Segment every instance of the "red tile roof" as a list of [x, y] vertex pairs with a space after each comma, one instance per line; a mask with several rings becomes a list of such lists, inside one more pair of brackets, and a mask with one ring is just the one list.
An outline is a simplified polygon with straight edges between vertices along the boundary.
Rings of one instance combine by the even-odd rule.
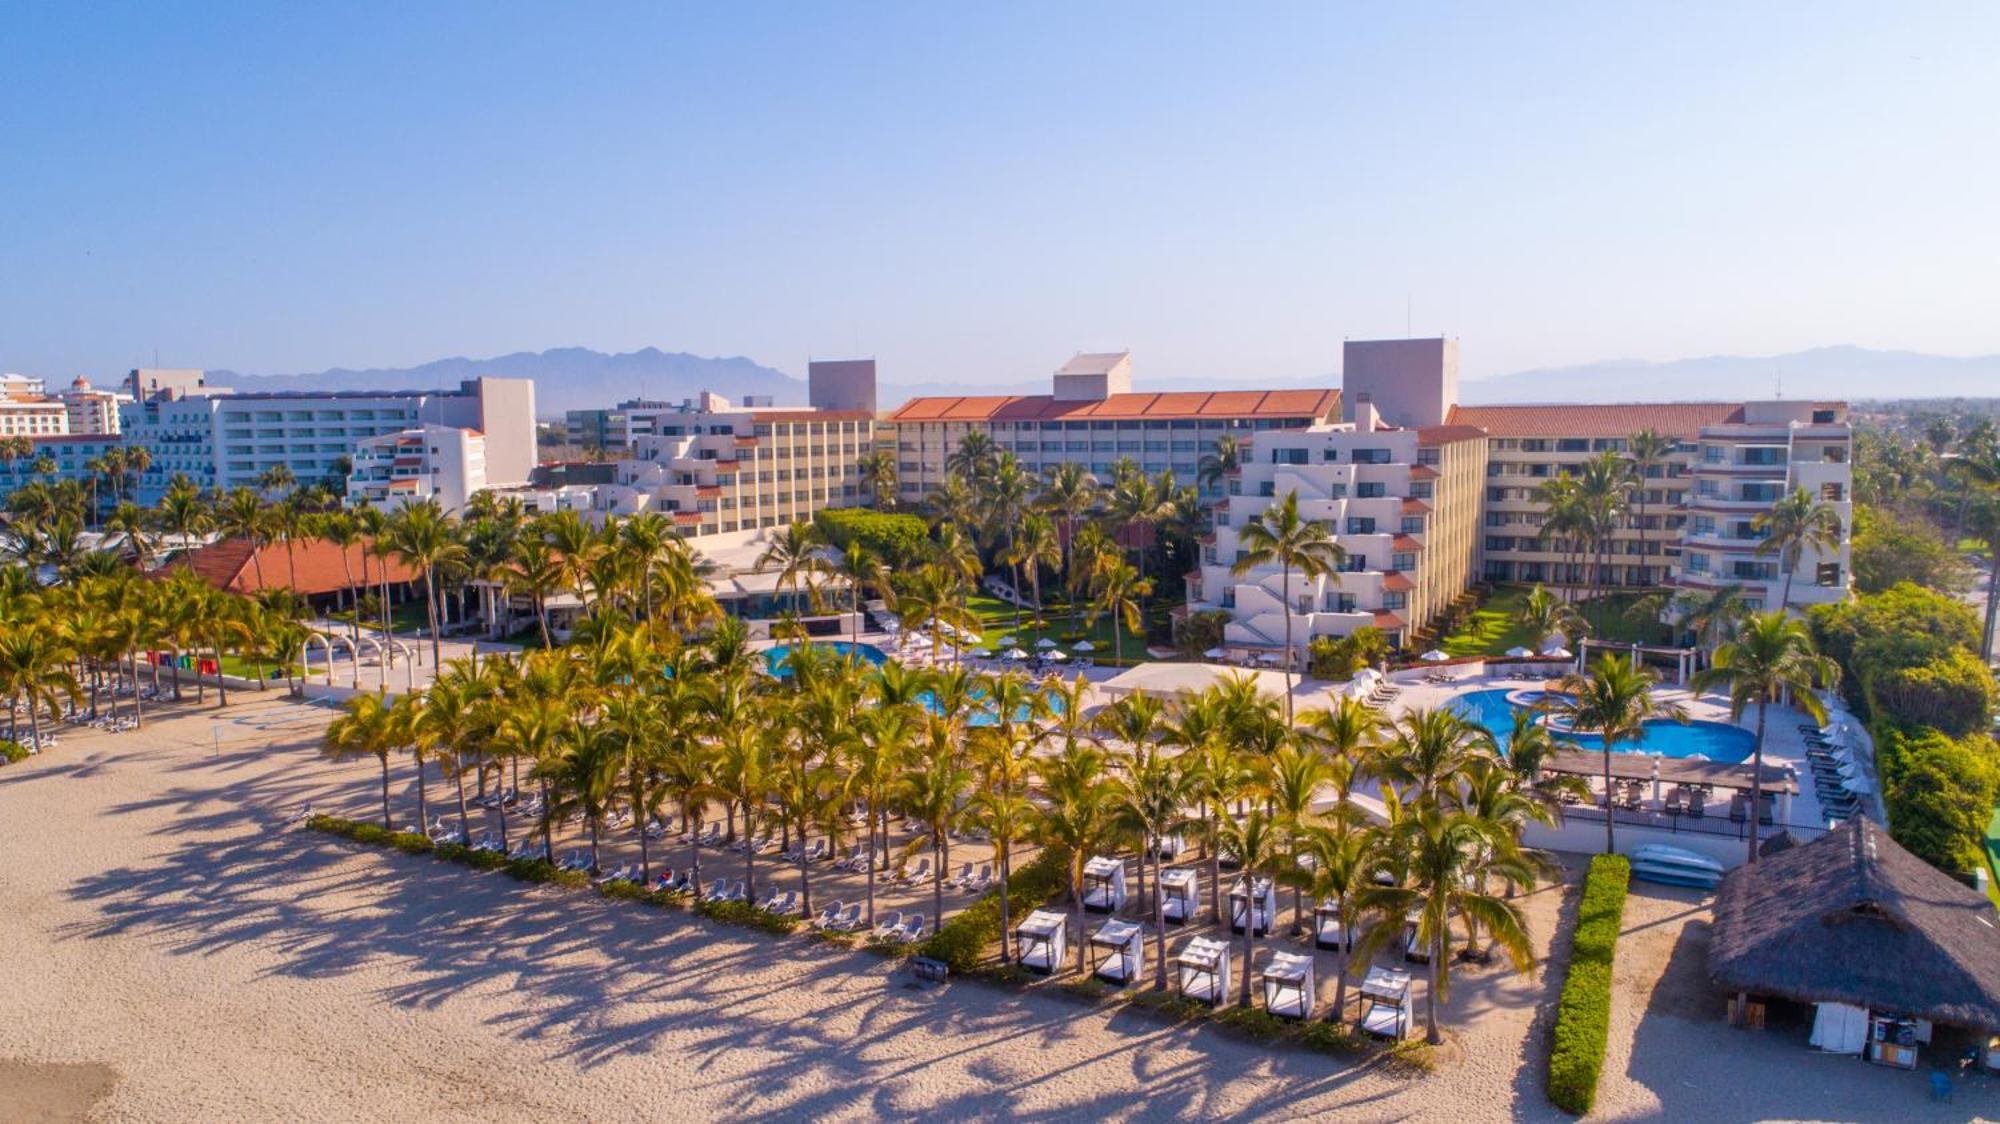
[[1393, 538], [1392, 543], [1394, 550], [1401, 552], [1419, 551], [1423, 549], [1425, 544], [1420, 540], [1411, 535], [1399, 534]]
[[1379, 629], [1389, 630], [1402, 628], [1405, 624], [1404, 620], [1396, 613], [1383, 611], [1374, 613], [1374, 626]]
[[1403, 498], [1401, 510], [1404, 515], [1417, 515], [1428, 514], [1431, 510], [1431, 506], [1422, 500], [1413, 498]]
[[1391, 571], [1385, 575], [1381, 588], [1386, 592], [1410, 592], [1415, 588], [1414, 583], [1407, 574], [1400, 571]]
[[1434, 467], [1422, 464], [1412, 465], [1410, 472], [1410, 478], [1414, 480], [1424, 480], [1435, 479], [1440, 475]]
[[[249, 540], [239, 538], [220, 541], [176, 557], [167, 568], [188, 568], [212, 587], [252, 596], [267, 588], [292, 587], [299, 595], [314, 596], [332, 593], [347, 587], [350, 568], [353, 582], [360, 583], [365, 572], [371, 583], [379, 583], [386, 563], [389, 582], [398, 584], [421, 579], [421, 573], [392, 557], [387, 560], [369, 555], [364, 568], [363, 547], [359, 544], [346, 549], [347, 563], [343, 565], [341, 548], [324, 539], [300, 539], [291, 544], [290, 555], [284, 543], [267, 543], [253, 553]], [[296, 586], [292, 577], [296, 567]]]
[[1419, 445], [1424, 446], [1438, 446], [1465, 441], [1486, 439], [1488, 434], [1476, 424], [1447, 424], [1435, 426], [1421, 427], [1417, 430]]
[[954, 422], [1028, 420], [1118, 420], [1213, 418], [1309, 418], [1313, 420], [1338, 419], [1340, 396], [1339, 390], [1262, 390], [1118, 394], [1099, 401], [1057, 401], [1051, 396], [944, 396], [912, 398], [888, 416], [895, 422]]
[[1656, 404], [1455, 406], [1448, 420], [1452, 426], [1477, 426], [1495, 437], [1626, 437], [1648, 427], [1670, 437], [1693, 438], [1703, 426], [1741, 421], [1743, 407], [1737, 403], [1660, 403]]

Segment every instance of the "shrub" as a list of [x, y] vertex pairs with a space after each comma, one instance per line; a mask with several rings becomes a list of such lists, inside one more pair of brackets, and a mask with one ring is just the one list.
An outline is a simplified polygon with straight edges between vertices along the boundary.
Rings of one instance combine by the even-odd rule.
[[1397, 1042], [1388, 1048], [1383, 1055], [1385, 1068], [1391, 1075], [1409, 1077], [1425, 1076], [1435, 1072], [1437, 1065], [1435, 1050], [1426, 1042], [1419, 1039]]
[[1181, 654], [1190, 658], [1198, 658], [1203, 653], [1222, 644], [1226, 626], [1232, 615], [1226, 610], [1205, 610], [1189, 614], [1175, 623], [1175, 645]]
[[391, 843], [399, 851], [410, 854], [423, 854], [431, 852], [433, 848], [432, 841], [424, 834], [413, 832], [396, 832], [391, 837]]
[[1114, 993], [1111, 986], [1094, 975], [1079, 978], [1065, 979], [1058, 986], [1064, 992], [1072, 996], [1090, 1003], [1100, 1002]]
[[[941, 926], [918, 949], [922, 954], [947, 963], [954, 974], [968, 974], [980, 965], [987, 945], [1006, 936], [1000, 932], [1000, 912], [997, 886]], [[1063, 891], [1068, 856], [1054, 847], [1045, 848], [1035, 860], [1013, 871], [1008, 883], [1010, 915], [1015, 919]]]
[[1577, 1115], [1586, 1114], [1593, 1106], [1608, 1036], [1613, 957], [1629, 881], [1630, 863], [1624, 856], [1602, 855], [1593, 858], [1583, 891], [1567, 975], [1559, 1000], [1549, 1064], [1549, 1096], [1557, 1106]]
[[460, 843], [454, 842], [437, 843], [432, 849], [433, 856], [441, 861], [466, 862], [471, 849]]
[[1869, 711], [1881, 718], [1902, 723], [1935, 727], [1956, 738], [1985, 730], [1993, 706], [1995, 685], [1992, 675], [1973, 652], [1957, 647], [1914, 664], [1904, 664], [1886, 656], [1884, 650], [1898, 645], [1894, 639], [1864, 643], [1856, 655], [1861, 665]]
[[15, 741], [7, 740], [0, 740], [0, 764], [10, 764], [19, 762], [31, 755], [26, 747]]
[[1289, 1028], [1287, 1023], [1263, 1008], [1238, 1006], [1224, 1009], [1213, 1016], [1215, 1022], [1221, 1026], [1261, 1042], [1271, 1042], [1286, 1036]]
[[620, 880], [599, 884], [597, 888], [605, 897], [621, 900], [642, 900], [648, 892], [644, 887], [634, 882]]
[[922, 554], [928, 542], [929, 530], [927, 521], [918, 515], [886, 513], [862, 508], [828, 508], [815, 515], [815, 521], [827, 541], [841, 548], [857, 540], [877, 557], [898, 568]]
[[2000, 788], [2000, 750], [1989, 737], [1979, 735], [1955, 740], [1937, 729], [1898, 727], [1880, 723], [1876, 730], [1877, 761], [1892, 838], [1922, 859], [1949, 872], [1976, 871], [1984, 859], [1984, 834]]

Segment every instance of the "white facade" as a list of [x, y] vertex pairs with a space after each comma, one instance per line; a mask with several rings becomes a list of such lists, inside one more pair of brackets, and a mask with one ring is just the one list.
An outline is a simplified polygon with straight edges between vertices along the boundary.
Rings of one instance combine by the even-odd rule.
[[392, 509], [432, 499], [449, 513], [461, 512], [472, 496], [487, 487], [486, 440], [482, 434], [459, 427], [429, 425], [357, 441], [347, 485], [348, 503]]
[[36, 437], [65, 435], [69, 433], [67, 412], [62, 400], [39, 396], [20, 396], [16, 397], [0, 397], [0, 437]]

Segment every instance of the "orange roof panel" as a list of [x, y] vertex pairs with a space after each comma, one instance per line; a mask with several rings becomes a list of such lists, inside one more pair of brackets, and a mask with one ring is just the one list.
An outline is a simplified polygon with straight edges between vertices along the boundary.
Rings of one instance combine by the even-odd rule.
[[1058, 401], [1048, 395], [1004, 397], [1000, 396], [932, 397], [910, 399], [888, 416], [891, 422], [962, 422], [1008, 420], [1127, 420], [1216, 418], [1329, 420], [1338, 416], [1340, 397], [1337, 389], [1273, 391], [1255, 390], [1206, 392], [1139, 393], [1114, 395], [1099, 401]]
[[1456, 406], [1448, 419], [1451, 426], [1476, 426], [1494, 437], [1625, 437], [1648, 428], [1674, 438], [1694, 438], [1701, 427], [1741, 421], [1742, 405], [1735, 403], [1644, 403], [1592, 405], [1574, 404], [1489, 406]]

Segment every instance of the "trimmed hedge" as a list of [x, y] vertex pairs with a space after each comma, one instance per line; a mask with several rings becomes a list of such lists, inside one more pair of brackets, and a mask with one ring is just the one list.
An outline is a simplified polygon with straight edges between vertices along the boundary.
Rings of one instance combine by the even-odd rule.
[[[921, 944], [920, 953], [946, 963], [954, 974], [965, 975], [979, 970], [987, 945], [1006, 936], [1000, 932], [1000, 905], [997, 886], [941, 926]], [[1016, 919], [1064, 891], [1068, 855], [1053, 847], [1045, 848], [1033, 861], [1014, 871], [1008, 881], [1010, 915]]]
[[1593, 857], [1583, 890], [1567, 975], [1559, 1001], [1549, 1064], [1548, 1093], [1557, 1106], [1577, 1115], [1586, 1114], [1593, 1105], [1607, 1044], [1614, 950], [1621, 928], [1630, 874], [1630, 860], [1616, 854]]

